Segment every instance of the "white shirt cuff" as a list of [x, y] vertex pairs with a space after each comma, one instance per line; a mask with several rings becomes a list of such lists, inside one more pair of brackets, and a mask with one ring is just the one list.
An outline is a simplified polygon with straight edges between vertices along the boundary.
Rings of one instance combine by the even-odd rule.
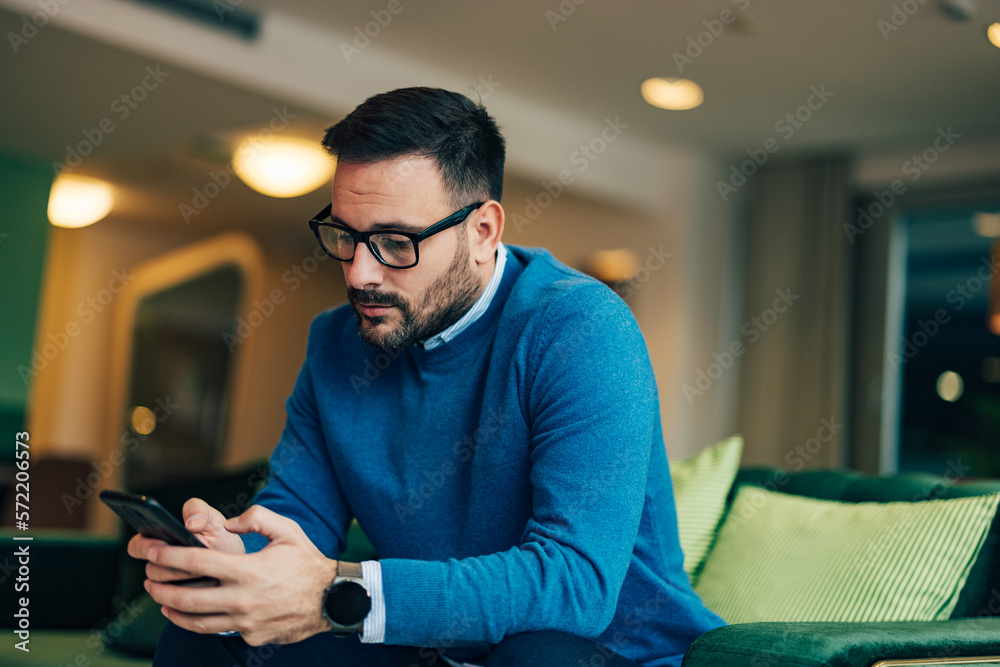
[[363, 561], [361, 565], [364, 582], [368, 589], [371, 601], [371, 608], [363, 623], [360, 639], [361, 643], [384, 643], [386, 617], [384, 596], [382, 586], [381, 565], [379, 561]]

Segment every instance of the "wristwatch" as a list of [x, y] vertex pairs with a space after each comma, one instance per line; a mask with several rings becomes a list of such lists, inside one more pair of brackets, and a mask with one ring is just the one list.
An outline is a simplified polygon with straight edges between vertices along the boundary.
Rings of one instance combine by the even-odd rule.
[[362, 568], [360, 563], [338, 562], [337, 572], [333, 581], [324, 593], [322, 608], [322, 613], [331, 626], [331, 630], [335, 636], [344, 637], [361, 631], [364, 620], [371, 608], [370, 594], [362, 576]]

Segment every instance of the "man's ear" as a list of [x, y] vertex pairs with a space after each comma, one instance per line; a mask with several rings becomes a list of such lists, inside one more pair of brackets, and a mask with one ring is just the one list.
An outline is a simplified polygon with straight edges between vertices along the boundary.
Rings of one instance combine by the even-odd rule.
[[472, 245], [471, 257], [478, 265], [487, 264], [493, 260], [496, 250], [500, 242], [504, 227], [505, 213], [500, 203], [494, 200], [489, 200], [471, 215], [474, 219], [470, 229]]

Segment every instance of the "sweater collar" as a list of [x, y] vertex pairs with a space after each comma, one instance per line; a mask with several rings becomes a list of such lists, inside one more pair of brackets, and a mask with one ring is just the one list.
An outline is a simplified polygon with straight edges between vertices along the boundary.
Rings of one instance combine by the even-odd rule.
[[484, 334], [496, 324], [517, 279], [524, 267], [523, 262], [514, 254], [507, 253], [501, 273], [495, 269], [493, 278], [497, 278], [497, 286], [483, 311], [477, 318], [445, 344], [441, 344], [431, 349], [426, 349], [419, 344], [410, 345], [406, 350], [417, 362], [437, 362], [455, 357], [479, 345]]
[[450, 341], [478, 320], [487, 311], [498, 288], [506, 265], [507, 251], [505, 246], [500, 243], [496, 252], [496, 260], [494, 270], [484, 291], [473, 305], [460, 319], [444, 330], [420, 343], [425, 350], [431, 350]]

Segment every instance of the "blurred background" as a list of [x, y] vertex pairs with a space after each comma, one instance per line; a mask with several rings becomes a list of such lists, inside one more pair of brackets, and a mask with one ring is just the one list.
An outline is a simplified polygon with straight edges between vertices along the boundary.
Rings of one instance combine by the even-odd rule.
[[[791, 468], [851, 467], [871, 473], [911, 470], [961, 477], [1000, 476], [1000, 296], [993, 240], [1000, 235], [1000, 4], [997, 0], [805, 3], [750, 0], [686, 3], [553, 0], [539, 3], [273, 0], [0, 0], [2, 122], [0, 126], [0, 322], [0, 417], [6, 522], [11, 525], [15, 433], [30, 433], [34, 525], [108, 531], [117, 525], [92, 502], [99, 488], [151, 489], [252, 467], [269, 456], [284, 425], [284, 404], [303, 359], [309, 323], [318, 312], [345, 302], [342, 269], [319, 252], [306, 222], [328, 202], [332, 161], [303, 149], [368, 96], [406, 85], [436, 86], [466, 93], [493, 113], [508, 140], [505, 243], [548, 248], [558, 259], [605, 280], [627, 301], [641, 325], [657, 375], [668, 456], [684, 457], [736, 431], [747, 438], [743, 462]], [[259, 478], [240, 483], [250, 494]]]

